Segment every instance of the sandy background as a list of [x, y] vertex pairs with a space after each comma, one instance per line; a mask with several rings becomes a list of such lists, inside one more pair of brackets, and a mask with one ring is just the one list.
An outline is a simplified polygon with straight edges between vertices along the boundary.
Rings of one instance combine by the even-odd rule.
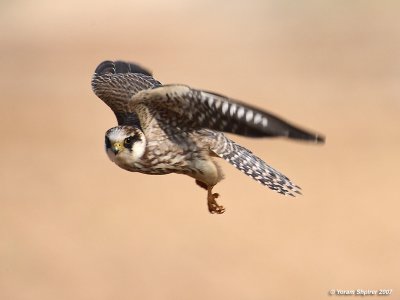
[[[158, 1], [8, 1], [0, 1], [0, 138], [0, 299], [278, 299], [324, 299], [330, 289], [394, 289], [393, 295], [384, 299], [398, 299], [400, 295], [400, 198], [398, 189], [400, 161], [400, 3], [396, 1], [186, 1], [182, 0]], [[155, 77], [165, 83], [183, 83], [225, 94], [269, 110], [297, 124], [327, 135], [327, 145], [318, 146], [281, 140], [257, 140], [233, 137], [302, 186], [305, 196], [295, 199], [282, 197], [246, 177], [225, 162], [221, 162], [227, 178], [215, 188], [228, 211], [221, 217], [207, 213], [204, 191], [197, 187], [192, 179], [176, 175], [154, 177], [126, 172], [110, 163], [103, 150], [104, 131], [116, 124], [113, 114], [91, 91], [90, 78], [97, 64], [106, 59], [124, 59], [138, 62], [154, 71]]]

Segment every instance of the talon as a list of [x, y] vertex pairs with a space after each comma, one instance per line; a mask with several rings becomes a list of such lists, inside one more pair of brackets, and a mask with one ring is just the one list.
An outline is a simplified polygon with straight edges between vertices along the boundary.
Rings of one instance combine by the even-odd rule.
[[209, 207], [209, 212], [212, 214], [221, 214], [225, 212], [225, 208], [224, 207], [219, 205], [215, 203], [211, 204], [209, 204], [208, 209]]
[[217, 203], [215, 199], [219, 197], [219, 194], [217, 193], [211, 193], [212, 187], [208, 189], [208, 209], [211, 214], [221, 214], [225, 212], [225, 208]]

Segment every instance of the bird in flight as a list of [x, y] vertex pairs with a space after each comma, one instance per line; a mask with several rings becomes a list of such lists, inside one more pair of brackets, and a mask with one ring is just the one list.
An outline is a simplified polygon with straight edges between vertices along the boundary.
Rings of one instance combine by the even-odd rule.
[[208, 212], [220, 214], [225, 211], [224, 207], [218, 204], [216, 200], [219, 194], [212, 192], [213, 188], [223, 177], [223, 172], [216, 162], [216, 158], [224, 159], [248, 176], [280, 194], [294, 196], [300, 194], [300, 188], [289, 180], [286, 176], [267, 164], [249, 150], [239, 145], [225, 136], [223, 132], [256, 138], [265, 137], [284, 137], [316, 143], [324, 143], [324, 137], [297, 127], [270, 113], [239, 101], [211, 92], [195, 89], [181, 84], [164, 85], [152, 77], [151, 73], [139, 65], [122, 61], [103, 61], [96, 69], [92, 79], [92, 88], [95, 94], [110, 107], [116, 116], [119, 125], [108, 130], [105, 135], [105, 146], [108, 157], [121, 168], [133, 172], [156, 175], [175, 173], [183, 174], [193, 177], [198, 185], [207, 190]]

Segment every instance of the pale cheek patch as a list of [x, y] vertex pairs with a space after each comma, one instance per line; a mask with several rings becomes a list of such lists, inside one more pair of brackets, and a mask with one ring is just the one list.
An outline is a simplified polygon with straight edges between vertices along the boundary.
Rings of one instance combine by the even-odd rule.
[[132, 147], [132, 155], [133, 161], [136, 161], [140, 159], [143, 155], [145, 151], [145, 142], [141, 140], [134, 143]]

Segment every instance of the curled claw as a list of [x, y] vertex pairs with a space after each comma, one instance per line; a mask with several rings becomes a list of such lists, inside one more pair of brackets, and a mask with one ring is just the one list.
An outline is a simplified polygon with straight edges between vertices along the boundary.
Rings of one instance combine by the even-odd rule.
[[221, 214], [225, 212], [225, 208], [217, 203], [215, 199], [219, 197], [219, 194], [217, 193], [212, 193], [212, 187], [208, 189], [208, 209], [211, 214]]

